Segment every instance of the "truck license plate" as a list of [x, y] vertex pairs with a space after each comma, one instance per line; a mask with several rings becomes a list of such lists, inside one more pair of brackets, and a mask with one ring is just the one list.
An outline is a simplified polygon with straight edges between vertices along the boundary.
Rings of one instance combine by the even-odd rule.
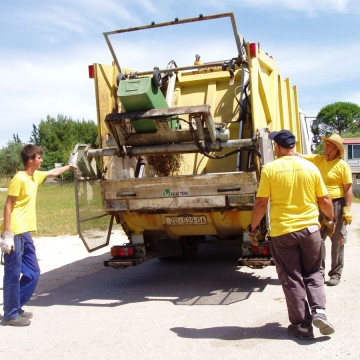
[[206, 216], [171, 216], [173, 217], [167, 216], [165, 219], [167, 225], [202, 225], [207, 224]]

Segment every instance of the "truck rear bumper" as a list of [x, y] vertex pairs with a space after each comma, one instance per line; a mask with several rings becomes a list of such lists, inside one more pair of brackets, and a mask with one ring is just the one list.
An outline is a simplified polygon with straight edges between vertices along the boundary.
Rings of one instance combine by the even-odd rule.
[[144, 262], [144, 259], [142, 258], [130, 258], [126, 259], [112, 258], [112, 259], [104, 261], [104, 266], [107, 267], [112, 267], [118, 269], [123, 269], [130, 266], [135, 266], [140, 264]]

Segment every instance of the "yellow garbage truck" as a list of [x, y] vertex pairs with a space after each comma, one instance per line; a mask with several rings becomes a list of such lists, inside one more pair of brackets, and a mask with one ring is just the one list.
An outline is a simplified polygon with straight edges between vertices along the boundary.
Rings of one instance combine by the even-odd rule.
[[[226, 13], [159, 23], [106, 32], [104, 36], [112, 58], [109, 65], [95, 63], [89, 67], [89, 77], [93, 79], [95, 87], [99, 140], [98, 144], [77, 144], [78, 166], [75, 177], [75, 186], [78, 232], [89, 252], [111, 244], [111, 254], [104, 265], [115, 268], [123, 268], [140, 264], [153, 258], [194, 257], [202, 243], [233, 244], [239, 253], [238, 265], [260, 268], [273, 264], [269, 246], [267, 215], [262, 221], [259, 230], [259, 246], [253, 246], [249, 238], [248, 230], [262, 166], [274, 158], [272, 144], [268, 137], [270, 130], [290, 129], [297, 138], [296, 150], [308, 154], [310, 147], [305, 115], [299, 111], [297, 91], [288, 78], [283, 79], [278, 66], [274, 59], [262, 50], [258, 42], [249, 42], [238, 32], [234, 15]], [[223, 43], [217, 39], [207, 39], [208, 28], [228, 32]], [[134, 63], [123, 66], [121, 55], [129, 55]], [[195, 34], [202, 38], [191, 47], [190, 41]], [[122, 43], [118, 39], [127, 34], [132, 38]], [[164, 37], [155, 35], [158, 30], [166, 31]], [[142, 44], [148, 44], [150, 49], [142, 51]], [[165, 45], [170, 45], [172, 50], [166, 52]], [[201, 32], [200, 24], [205, 24], [205, 30]], [[179, 41], [174, 40], [175, 35], [181, 36]]]

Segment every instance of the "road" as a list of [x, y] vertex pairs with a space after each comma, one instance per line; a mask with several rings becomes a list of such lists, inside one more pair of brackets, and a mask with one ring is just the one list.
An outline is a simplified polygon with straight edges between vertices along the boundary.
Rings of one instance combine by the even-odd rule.
[[[157, 258], [137, 267], [120, 270], [103, 267], [102, 262], [108, 258], [107, 248], [88, 255], [78, 237], [37, 238], [36, 244], [42, 275], [35, 295], [26, 308], [35, 314], [30, 327], [21, 328], [0, 326], [0, 357], [7, 360], [18, 359], [95, 359], [115, 357], [122, 359], [251, 359], [294, 359], [323, 358], [327, 360], [360, 359], [359, 337], [360, 319], [359, 301], [360, 291], [360, 204], [353, 204], [354, 221], [349, 228], [349, 241], [346, 246], [345, 267], [342, 280], [339, 286], [326, 288], [329, 318], [336, 328], [336, 333], [331, 337], [323, 336], [315, 329], [315, 339], [311, 341], [293, 339], [287, 335], [288, 321], [285, 300], [274, 267], [257, 270], [235, 267], [238, 252], [235, 247], [222, 248], [208, 245], [201, 246], [198, 258], [193, 261], [160, 262]], [[4, 275], [2, 265], [0, 275]]]

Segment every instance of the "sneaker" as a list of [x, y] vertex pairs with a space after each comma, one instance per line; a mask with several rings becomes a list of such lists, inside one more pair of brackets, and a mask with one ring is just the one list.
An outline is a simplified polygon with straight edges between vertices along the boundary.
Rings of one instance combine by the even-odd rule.
[[312, 317], [313, 317], [313, 325], [318, 328], [319, 328], [321, 334], [324, 335], [330, 335], [334, 333], [335, 332], [335, 328], [334, 327], [327, 319], [326, 315], [322, 313], [314, 313]]
[[19, 313], [20, 316], [25, 318], [29, 319], [33, 318], [33, 314], [31, 312], [23, 311], [25, 310], [20, 310]]
[[299, 325], [295, 326], [297, 325], [290, 324], [288, 327], [288, 333], [296, 337], [308, 340], [310, 340], [314, 338], [313, 330], [312, 327], [303, 327]]
[[31, 322], [28, 318], [23, 317], [20, 315], [16, 317], [8, 320], [3, 320], [3, 325], [6, 326], [15, 326], [17, 327], [28, 326], [32, 323]]
[[339, 284], [340, 280], [340, 279], [332, 277], [325, 283], [329, 286], [335, 286]]

